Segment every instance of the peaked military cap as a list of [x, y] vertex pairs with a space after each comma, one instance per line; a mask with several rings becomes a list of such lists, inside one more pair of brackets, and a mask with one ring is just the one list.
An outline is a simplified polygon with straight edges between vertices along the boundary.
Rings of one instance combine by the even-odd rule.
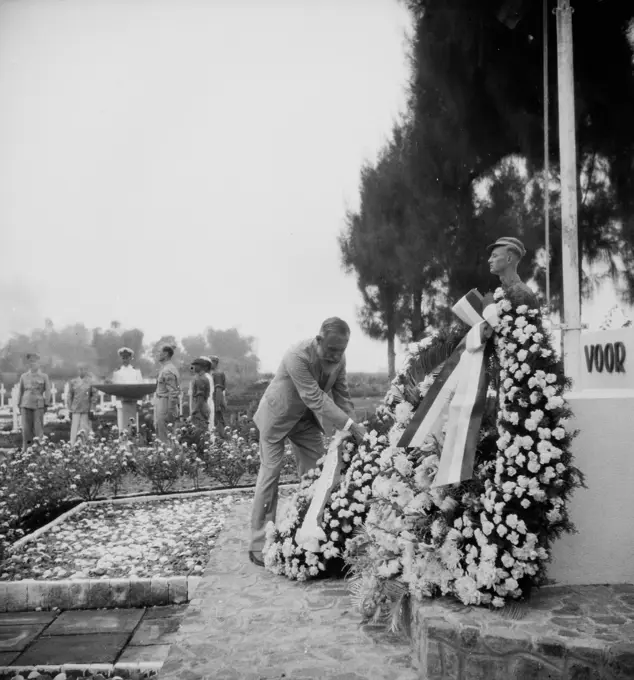
[[192, 361], [192, 366], [195, 365], [200, 365], [206, 367], [210, 369], [212, 365], [212, 363], [209, 357], [203, 356], [199, 356], [201, 357], [198, 357]]
[[514, 237], [501, 237], [494, 243], [489, 245], [486, 249], [490, 252], [495, 248], [503, 246], [510, 248], [522, 257], [526, 254], [526, 250], [522, 242], [518, 239]]

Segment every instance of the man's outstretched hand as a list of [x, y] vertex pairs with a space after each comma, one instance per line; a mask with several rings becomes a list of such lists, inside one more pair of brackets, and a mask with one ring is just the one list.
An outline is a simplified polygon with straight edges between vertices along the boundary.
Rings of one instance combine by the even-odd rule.
[[367, 432], [365, 427], [361, 424], [356, 423], [352, 423], [349, 430], [353, 437], [356, 443], [361, 443], [363, 440]]

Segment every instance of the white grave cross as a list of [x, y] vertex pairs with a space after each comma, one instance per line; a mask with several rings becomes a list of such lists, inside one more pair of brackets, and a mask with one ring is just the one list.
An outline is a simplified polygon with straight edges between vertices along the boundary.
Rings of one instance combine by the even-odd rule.
[[56, 401], [56, 396], [58, 392], [58, 391], [54, 383], [53, 382], [51, 389], [51, 401], [52, 405], [55, 405]]
[[11, 403], [13, 411], [13, 431], [17, 431], [20, 429], [19, 408], [19, 393], [20, 387], [17, 382], [13, 387], [11, 393]]
[[0, 406], [3, 407], [5, 406], [5, 396], [7, 391], [4, 385], [5, 384], [1, 384], [0, 389]]

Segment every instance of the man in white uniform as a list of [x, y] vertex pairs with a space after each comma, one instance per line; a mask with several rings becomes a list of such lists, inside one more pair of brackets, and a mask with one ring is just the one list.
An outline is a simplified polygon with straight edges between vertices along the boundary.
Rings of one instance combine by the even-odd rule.
[[[140, 370], [133, 367], [131, 363], [134, 356], [134, 351], [127, 347], [121, 347], [118, 351], [122, 364], [120, 368], [113, 373], [112, 382], [116, 384], [138, 384], [144, 382]], [[123, 403], [118, 399], [116, 403], [117, 415], [117, 423], [120, 430], [126, 429], [128, 423], [123, 423]]]
[[116, 384], [138, 384], [143, 382], [143, 379], [140, 370], [134, 368], [131, 364], [134, 355], [134, 351], [127, 347], [123, 347], [117, 351], [121, 359], [122, 365], [119, 369], [114, 372], [112, 378], [112, 382]]

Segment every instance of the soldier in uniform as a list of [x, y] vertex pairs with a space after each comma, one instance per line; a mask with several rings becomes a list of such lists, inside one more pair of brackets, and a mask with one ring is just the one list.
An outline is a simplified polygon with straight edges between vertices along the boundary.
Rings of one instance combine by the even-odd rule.
[[[512, 237], [501, 237], [487, 248], [490, 254], [489, 265], [491, 273], [499, 277], [501, 286], [504, 290], [507, 298], [515, 308], [524, 304], [530, 309], [540, 309], [540, 305], [536, 294], [522, 281], [517, 272], [517, 268], [521, 258], [525, 256], [526, 250], [523, 244], [519, 239]], [[499, 407], [500, 389], [500, 383], [499, 372], [492, 376], [492, 384], [497, 396], [491, 399], [488, 404], [487, 409], [491, 414], [497, 412]], [[489, 339], [493, 333], [493, 328], [486, 322], [481, 328], [481, 340]], [[485, 305], [492, 300], [492, 295], [485, 296]]]
[[51, 393], [50, 381], [47, 375], [39, 369], [40, 356], [36, 353], [27, 353], [26, 360], [30, 370], [20, 375], [18, 401], [21, 414], [23, 438], [23, 451], [32, 443], [34, 438], [41, 438], [43, 434], [43, 420], [45, 409], [50, 405]]
[[212, 364], [211, 371], [214, 391], [213, 395], [214, 409], [215, 410], [214, 417], [217, 430], [220, 435], [224, 435], [226, 425], [224, 413], [226, 409], [226, 377], [224, 371], [218, 371], [219, 359], [216, 355], [211, 357]]
[[93, 386], [93, 381], [87, 370], [86, 365], [79, 365], [78, 370], [78, 377], [74, 379], [70, 382], [67, 407], [71, 414], [71, 427], [70, 442], [72, 446], [75, 442], [80, 430], [88, 434], [92, 431], [91, 420], [92, 411], [96, 406], [98, 398], [97, 390]]
[[[531, 309], [540, 309], [539, 301], [535, 293], [522, 281], [517, 272], [518, 265], [522, 257], [527, 253], [523, 244], [519, 239], [512, 237], [502, 237], [486, 248], [491, 253], [488, 261], [491, 273], [499, 277], [501, 286], [514, 307], [525, 304]], [[481, 338], [483, 342], [492, 336], [493, 330], [489, 324], [485, 323], [481, 328]], [[493, 301], [492, 294], [486, 294], [484, 302], [485, 306]]]
[[164, 345], [161, 349], [159, 356], [161, 367], [157, 380], [156, 401], [156, 430], [158, 438], [165, 443], [169, 440], [169, 426], [175, 422], [179, 412], [180, 382], [178, 371], [172, 360], [175, 349], [169, 345]]
[[205, 357], [199, 357], [192, 362], [191, 368], [195, 373], [192, 385], [192, 408], [191, 419], [193, 424], [198, 428], [205, 430], [209, 429], [210, 418], [212, 414], [210, 403], [211, 389], [210, 382], [207, 376], [207, 372], [211, 371], [211, 361]]
[[499, 277], [501, 285], [510, 301], [516, 306], [525, 304], [531, 309], [539, 309], [539, 303], [536, 295], [520, 278], [517, 272], [517, 268], [521, 258], [525, 256], [526, 250], [523, 244], [519, 239], [512, 237], [501, 237], [487, 248], [490, 253], [489, 264], [491, 273]]

